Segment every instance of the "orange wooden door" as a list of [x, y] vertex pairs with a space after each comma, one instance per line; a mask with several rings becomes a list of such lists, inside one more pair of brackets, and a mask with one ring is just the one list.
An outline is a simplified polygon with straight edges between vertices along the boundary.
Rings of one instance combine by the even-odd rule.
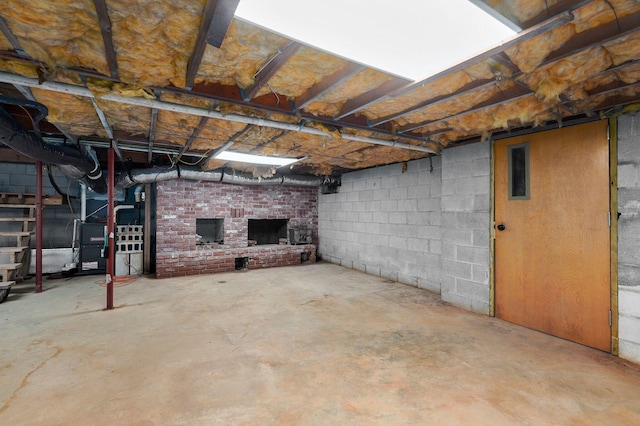
[[611, 351], [611, 341], [609, 320], [610, 298], [609, 171], [609, 150], [606, 121], [603, 121], [499, 141], [495, 143], [495, 300], [496, 316], [507, 321], [605, 351]]

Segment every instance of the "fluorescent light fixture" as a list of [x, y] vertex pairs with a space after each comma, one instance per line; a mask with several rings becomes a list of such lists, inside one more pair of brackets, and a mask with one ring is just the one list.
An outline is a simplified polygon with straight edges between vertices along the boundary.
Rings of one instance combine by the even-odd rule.
[[301, 160], [297, 158], [290, 158], [267, 156], [263, 156], [231, 151], [226, 150], [219, 153], [214, 158], [222, 160], [268, 165], [278, 166], [279, 167], [288, 165]]
[[497, 45], [514, 35], [516, 31], [468, 0], [268, 0], [241, 0], [236, 11], [236, 17], [252, 23], [300, 42], [374, 68], [412, 80], [421, 80], [460, 63]]

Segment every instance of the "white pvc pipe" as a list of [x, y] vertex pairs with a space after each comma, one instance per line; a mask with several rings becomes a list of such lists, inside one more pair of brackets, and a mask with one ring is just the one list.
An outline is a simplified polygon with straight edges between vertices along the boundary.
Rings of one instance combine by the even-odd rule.
[[86, 185], [85, 185], [81, 183], [80, 185], [81, 189], [81, 222], [85, 224], [86, 218], [86, 203], [87, 197], [86, 199], [87, 194], [86, 189]]
[[[286, 123], [255, 117], [251, 117], [235, 114], [226, 114], [202, 108], [137, 97], [126, 97], [110, 93], [99, 97], [99, 99], [125, 104], [181, 113], [227, 121], [236, 122], [297, 132], [331, 137], [331, 135], [321, 130], [296, 124]], [[96, 98], [95, 94], [86, 88], [62, 83], [44, 81], [41, 85], [38, 80], [4, 72], [0, 72], [0, 82], [32, 87], [84, 97]], [[408, 144], [394, 141], [347, 134], [341, 134], [341, 138], [353, 141], [400, 148], [428, 153], [437, 154], [433, 149], [424, 146]]]

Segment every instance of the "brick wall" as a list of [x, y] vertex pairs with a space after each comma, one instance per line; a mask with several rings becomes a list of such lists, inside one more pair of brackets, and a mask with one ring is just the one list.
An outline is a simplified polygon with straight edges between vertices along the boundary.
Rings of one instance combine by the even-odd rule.
[[[198, 182], [179, 179], [157, 183], [156, 276], [160, 278], [164, 277], [211, 273], [235, 270], [235, 258], [248, 257], [248, 268], [256, 268], [300, 264], [302, 256], [308, 256], [310, 261], [315, 261], [315, 244], [317, 240], [317, 187], [277, 186], [249, 186], [224, 184], [213, 182]], [[269, 245], [248, 247], [248, 221], [250, 219], [289, 219], [288, 228], [304, 227], [313, 229], [313, 245]], [[196, 222], [198, 218], [224, 219], [224, 245], [197, 245]]]

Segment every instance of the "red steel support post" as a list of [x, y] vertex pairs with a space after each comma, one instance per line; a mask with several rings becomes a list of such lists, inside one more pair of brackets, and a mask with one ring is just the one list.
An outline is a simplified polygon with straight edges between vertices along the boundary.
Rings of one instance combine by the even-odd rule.
[[113, 285], [115, 262], [115, 249], [114, 242], [115, 222], [114, 199], [115, 184], [114, 173], [114, 167], [115, 159], [113, 146], [108, 151], [108, 207], [107, 224], [108, 250], [106, 264], [107, 303], [106, 309], [113, 309]]
[[42, 261], [43, 235], [43, 201], [42, 203], [43, 195], [43, 191], [42, 187], [43, 181], [43, 165], [42, 161], [37, 161], [36, 164], [36, 254], [36, 264], [35, 269], [36, 275], [35, 290], [36, 294], [42, 292]]

